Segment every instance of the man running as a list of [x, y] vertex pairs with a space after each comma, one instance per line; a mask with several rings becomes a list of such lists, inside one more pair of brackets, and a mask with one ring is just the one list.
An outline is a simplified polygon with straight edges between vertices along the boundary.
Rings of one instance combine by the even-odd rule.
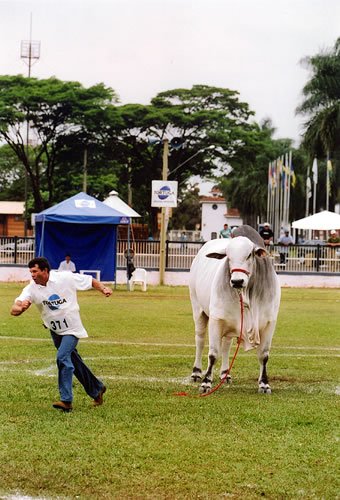
[[58, 380], [60, 400], [52, 404], [54, 408], [67, 412], [72, 411], [73, 394], [72, 389], [72, 379], [74, 374], [84, 388], [86, 392], [93, 400], [93, 405], [97, 406], [103, 404], [103, 395], [106, 390], [105, 386], [91, 371], [86, 365], [78, 353], [76, 348], [80, 338], [89, 337], [81, 321], [77, 296], [77, 290], [87, 290], [93, 288], [99, 291], [109, 298], [113, 291], [97, 280], [88, 275], [68, 272], [68, 271], [59, 272], [51, 270], [48, 260], [42, 257], [38, 257], [31, 260], [28, 265], [31, 274], [32, 280], [15, 300], [10, 312], [14, 316], [19, 316], [29, 308], [32, 303], [36, 304], [41, 316], [44, 326], [49, 329], [57, 352]]

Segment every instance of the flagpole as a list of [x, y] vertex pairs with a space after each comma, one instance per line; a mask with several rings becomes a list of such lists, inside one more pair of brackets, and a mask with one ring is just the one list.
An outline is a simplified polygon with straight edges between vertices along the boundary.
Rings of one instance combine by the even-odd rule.
[[291, 180], [292, 166], [292, 151], [290, 150], [288, 154], [287, 153], [288, 159], [289, 174], [288, 183], [287, 202], [287, 212], [286, 221], [287, 229], [290, 221], [290, 198], [291, 184], [292, 178]]
[[313, 161], [313, 166], [312, 166], [314, 190], [313, 191], [313, 214], [317, 213], [316, 212], [316, 186], [318, 182], [318, 173], [317, 158], [315, 157]]
[[308, 217], [309, 213], [309, 206], [310, 190], [310, 170], [309, 165], [307, 170], [306, 187], [306, 204], [305, 217]]
[[327, 155], [326, 172], [326, 209], [328, 212], [329, 208], [329, 204], [330, 190], [330, 184], [329, 165], [329, 160], [330, 162], [329, 155], [329, 151], [327, 151]]
[[268, 184], [267, 203], [267, 216], [266, 218], [269, 222], [270, 216], [270, 205], [271, 199], [270, 201], [271, 191], [271, 163], [269, 163], [268, 170]]

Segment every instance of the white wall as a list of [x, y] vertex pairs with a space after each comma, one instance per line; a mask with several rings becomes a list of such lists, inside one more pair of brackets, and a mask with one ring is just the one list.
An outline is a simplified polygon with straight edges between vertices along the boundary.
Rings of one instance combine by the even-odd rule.
[[[225, 214], [227, 210], [226, 203], [222, 202], [215, 201], [209, 202], [202, 202], [201, 229], [201, 235], [204, 241], [208, 241], [212, 239], [211, 235], [214, 231], [218, 237], [220, 229], [223, 229], [223, 226], [226, 222]], [[215, 211], [213, 208], [213, 205], [217, 207]]]
[[[293, 275], [279, 274], [279, 280], [282, 287], [309, 288], [340, 288], [340, 276], [306, 275]], [[28, 268], [12, 267], [0, 267], [0, 282], [27, 282], [30, 278], [30, 274]], [[165, 271], [165, 284], [171, 286], [188, 286], [189, 272], [169, 272]], [[159, 271], [147, 271], [147, 283], [150, 285], [159, 285]], [[126, 270], [117, 270], [117, 284], [126, 284]], [[139, 290], [140, 288], [137, 284], [134, 289]]]
[[[219, 237], [219, 233], [223, 228], [224, 224], [228, 224], [231, 229], [234, 226], [238, 226], [243, 224], [242, 218], [238, 217], [234, 217], [226, 216], [227, 212], [227, 206], [225, 202], [218, 201], [218, 200], [204, 201], [202, 202], [201, 221], [201, 235], [204, 241], [208, 241], [212, 239], [212, 234], [213, 232], [217, 233], [217, 237]], [[216, 206], [216, 209], [213, 209], [213, 206]]]

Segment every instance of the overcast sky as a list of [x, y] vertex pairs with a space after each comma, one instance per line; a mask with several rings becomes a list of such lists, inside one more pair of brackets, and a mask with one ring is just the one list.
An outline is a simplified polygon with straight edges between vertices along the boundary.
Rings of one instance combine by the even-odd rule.
[[298, 142], [303, 119], [295, 116], [295, 108], [301, 101], [301, 91], [309, 76], [309, 72], [300, 65], [301, 59], [333, 46], [340, 33], [340, 0], [0, 0], [0, 41], [1, 45], [0, 74], [27, 74], [28, 68], [20, 58], [20, 42], [30, 38], [30, 17], [32, 13], [32, 40], [41, 40], [41, 58], [32, 68], [32, 76], [44, 79], [53, 75], [62, 80], [76, 80], [87, 86], [102, 82], [116, 91], [122, 103], [137, 103], [146, 104], [159, 92], [176, 88], [190, 88], [195, 84], [204, 84], [237, 90], [240, 94], [240, 100], [247, 102], [256, 113], [257, 121], [270, 116], [277, 131], [276, 137], [290, 137]]

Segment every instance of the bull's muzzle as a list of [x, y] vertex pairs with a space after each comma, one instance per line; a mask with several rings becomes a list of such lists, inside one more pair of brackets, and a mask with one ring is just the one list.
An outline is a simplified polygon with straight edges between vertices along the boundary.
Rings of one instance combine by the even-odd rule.
[[242, 288], [244, 285], [244, 279], [231, 279], [231, 284], [233, 288]]
[[[244, 278], [236, 277], [235, 278], [231, 278], [230, 282], [232, 287], [238, 289], [245, 287], [245, 280]], [[231, 270], [231, 276], [235, 273], [243, 273], [247, 275], [248, 278], [250, 274], [247, 270], [240, 268], [235, 268]]]

